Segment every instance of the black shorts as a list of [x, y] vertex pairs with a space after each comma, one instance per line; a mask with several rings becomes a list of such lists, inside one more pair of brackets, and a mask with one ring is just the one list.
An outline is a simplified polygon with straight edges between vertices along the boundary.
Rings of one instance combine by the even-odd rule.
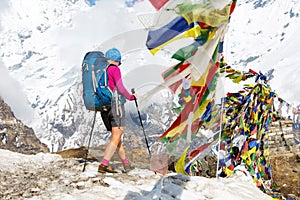
[[124, 124], [125, 116], [125, 111], [124, 104], [120, 104], [118, 107], [120, 108], [117, 110], [115, 105], [113, 105], [111, 109], [107, 111], [102, 111], [101, 114], [102, 119], [107, 130], [107, 131], [111, 131], [112, 129], [112, 127], [124, 127], [125, 123]]

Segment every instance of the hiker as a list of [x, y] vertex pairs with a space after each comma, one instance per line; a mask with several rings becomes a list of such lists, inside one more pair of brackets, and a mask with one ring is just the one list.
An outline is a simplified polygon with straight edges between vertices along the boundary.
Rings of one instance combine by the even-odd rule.
[[124, 129], [124, 123], [125, 113], [124, 104], [126, 101], [126, 99], [132, 101], [136, 98], [135, 94], [130, 94], [126, 89], [123, 84], [121, 73], [119, 67], [121, 64], [121, 54], [119, 50], [114, 48], [108, 50], [105, 54], [105, 56], [108, 60], [109, 66], [107, 70], [108, 78], [108, 85], [112, 92], [114, 93], [112, 103], [112, 107], [107, 111], [102, 111], [101, 114], [102, 119], [108, 131], [111, 131], [111, 136], [110, 141], [106, 148], [102, 161], [98, 168], [98, 172], [105, 173], [103, 172], [116, 173], [115, 169], [109, 165], [109, 163], [115, 151], [117, 151], [118, 155], [122, 161], [124, 172], [131, 171], [132, 167], [125, 155], [125, 151], [124, 147], [122, 143], [122, 136]]

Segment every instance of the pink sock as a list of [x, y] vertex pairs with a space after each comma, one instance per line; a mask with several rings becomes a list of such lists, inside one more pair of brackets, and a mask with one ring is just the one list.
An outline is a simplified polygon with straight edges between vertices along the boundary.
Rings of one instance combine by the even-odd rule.
[[122, 163], [125, 164], [129, 164], [129, 160], [126, 158], [122, 160]]
[[103, 158], [101, 164], [103, 166], [108, 166], [109, 164], [109, 160], [107, 160]]

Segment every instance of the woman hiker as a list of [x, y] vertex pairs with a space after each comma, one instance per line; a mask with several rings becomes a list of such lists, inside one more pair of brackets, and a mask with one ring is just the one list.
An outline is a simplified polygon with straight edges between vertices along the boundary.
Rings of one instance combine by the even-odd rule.
[[111, 136], [110, 141], [106, 148], [102, 161], [98, 168], [98, 172], [104, 173], [107, 172], [112, 173], [116, 173], [115, 169], [109, 165], [109, 163], [115, 151], [117, 151], [118, 155], [122, 161], [125, 173], [133, 169], [127, 158], [126, 158], [124, 146], [122, 144], [122, 136], [124, 129], [124, 120], [125, 116], [124, 103], [126, 102], [125, 98], [131, 101], [133, 101], [136, 97], [128, 92], [126, 88], [124, 87], [119, 67], [121, 64], [121, 54], [119, 50], [114, 48], [108, 50], [105, 54], [105, 56], [108, 60], [109, 66], [107, 70], [108, 76], [108, 83], [109, 87], [114, 94], [112, 102], [112, 106], [110, 110], [101, 112], [101, 116], [104, 123], [108, 131], [111, 131]]

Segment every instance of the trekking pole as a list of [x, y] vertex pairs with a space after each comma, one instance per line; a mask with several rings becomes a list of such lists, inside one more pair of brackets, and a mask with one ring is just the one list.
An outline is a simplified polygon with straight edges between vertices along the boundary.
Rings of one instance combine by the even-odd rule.
[[218, 172], [219, 168], [220, 152], [221, 141], [222, 129], [222, 125], [224, 110], [223, 112], [225, 102], [225, 98], [221, 97], [221, 105], [220, 116], [221, 114], [220, 119], [220, 127], [219, 136], [218, 140], [219, 140], [218, 144], [218, 148], [217, 163], [216, 175], [217, 179], [219, 179]]
[[[151, 156], [151, 154], [147, 138], [145, 132], [141, 117], [140, 112], [138, 106], [137, 100], [135, 96], [134, 97], [135, 103], [137, 110], [140, 122], [140, 123], [142, 127], [143, 132], [147, 147], [149, 154], [150, 158]], [[132, 94], [135, 94], [135, 91], [133, 87], [131, 90]]]
[[89, 148], [92, 136], [92, 133], [94, 128], [96, 116], [97, 111], [95, 111], [92, 125], [92, 129], [91, 130], [89, 139], [88, 143], [88, 147], [86, 152], [84, 164], [82, 172], [84, 172], [86, 167], [87, 158], [88, 156]]

